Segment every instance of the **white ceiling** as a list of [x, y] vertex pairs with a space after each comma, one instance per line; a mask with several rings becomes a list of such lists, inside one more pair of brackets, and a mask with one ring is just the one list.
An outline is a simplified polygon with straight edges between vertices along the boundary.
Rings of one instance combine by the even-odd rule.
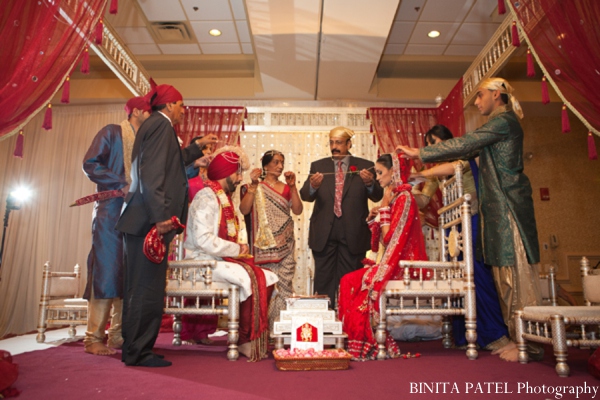
[[[207, 76], [207, 65], [215, 65], [209, 76], [219, 76], [219, 59], [226, 61], [228, 66], [255, 77], [255, 98], [274, 99], [319, 100], [343, 99], [374, 100], [378, 94], [372, 88], [378, 76], [413, 77], [421, 73], [431, 78], [452, 76], [457, 79], [490, 38], [504, 18], [496, 14], [497, 0], [120, 0], [117, 16], [106, 14], [105, 19], [111, 23], [133, 54], [139, 58], [151, 75], [162, 73], [169, 68], [184, 69], [181, 65], [173, 67], [169, 61], [189, 64], [189, 68]], [[155, 23], [181, 23], [190, 37], [173, 40], [161, 38], [152, 27]], [[223, 32], [218, 38], [207, 34], [214, 27]], [[426, 35], [432, 30], [440, 31], [440, 37], [433, 39]], [[447, 63], [461, 61], [453, 70]], [[177, 30], [168, 30], [167, 34], [176, 36]]]

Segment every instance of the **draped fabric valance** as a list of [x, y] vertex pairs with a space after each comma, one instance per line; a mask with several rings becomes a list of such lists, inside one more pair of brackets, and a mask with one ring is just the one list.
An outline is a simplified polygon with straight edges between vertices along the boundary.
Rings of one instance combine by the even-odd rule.
[[176, 132], [183, 141], [183, 145], [187, 146], [193, 138], [210, 134], [216, 134], [218, 137], [217, 147], [238, 144], [238, 133], [243, 126], [243, 122], [246, 116], [246, 107], [224, 107], [202, 106], [187, 106], [183, 122], [175, 126]]
[[600, 0], [590, 0], [564, 1], [558, 0], [512, 0], [510, 4], [524, 32], [530, 47], [545, 75], [565, 103], [582, 121], [590, 131], [600, 136], [600, 51], [600, 30], [597, 25], [600, 20]]
[[64, 0], [44, 1], [3, 0], [0, 18], [0, 35], [2, 42], [0, 49], [0, 122], [0, 140], [17, 132], [38, 112], [45, 107], [63, 83], [78, 60], [101, 16], [107, 0], [92, 0], [82, 1]]
[[431, 127], [438, 124], [444, 124], [449, 128], [455, 137], [462, 136], [465, 132], [465, 126], [463, 108], [462, 77], [438, 108], [369, 108], [368, 110], [382, 153], [388, 153], [393, 152], [397, 145], [407, 145], [411, 147], [422, 148], [424, 136]]

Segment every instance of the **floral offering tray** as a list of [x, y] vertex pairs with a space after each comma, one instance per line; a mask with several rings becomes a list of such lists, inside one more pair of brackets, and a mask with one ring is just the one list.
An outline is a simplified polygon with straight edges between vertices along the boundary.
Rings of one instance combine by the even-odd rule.
[[349, 364], [352, 357], [349, 353], [342, 349], [315, 351], [313, 349], [303, 350], [299, 349], [291, 350], [280, 349], [272, 351], [274, 356], [277, 368], [282, 371], [302, 371], [325, 370], [345, 370], [349, 368]]

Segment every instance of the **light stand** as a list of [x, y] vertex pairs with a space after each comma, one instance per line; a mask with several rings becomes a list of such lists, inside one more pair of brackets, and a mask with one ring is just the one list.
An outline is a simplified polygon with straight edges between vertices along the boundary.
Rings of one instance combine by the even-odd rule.
[[29, 195], [28, 191], [16, 190], [11, 192], [7, 198], [5, 212], [4, 217], [3, 228], [2, 241], [0, 247], [0, 281], [1, 279], [1, 271], [4, 249], [5, 242], [9, 219], [10, 212], [13, 210], [19, 210], [22, 205], [23, 199]]

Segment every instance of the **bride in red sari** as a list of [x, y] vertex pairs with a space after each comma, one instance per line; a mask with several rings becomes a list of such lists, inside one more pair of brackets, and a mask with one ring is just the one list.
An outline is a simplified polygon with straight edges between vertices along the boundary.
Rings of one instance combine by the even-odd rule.
[[[338, 310], [339, 318], [343, 323], [343, 330], [348, 336], [348, 350], [354, 360], [376, 360], [377, 344], [374, 333], [374, 327], [379, 318], [379, 296], [389, 280], [402, 279], [404, 271], [398, 265], [400, 260], [427, 260], [424, 241], [416, 202], [411, 192], [411, 185], [407, 184], [410, 173], [410, 161], [395, 154], [383, 154], [375, 164], [376, 178], [385, 191], [380, 207], [373, 208], [368, 218], [372, 234], [372, 252], [377, 253], [380, 239], [386, 248], [378, 265], [367, 259], [363, 262], [366, 267], [344, 276], [340, 282]], [[394, 358], [401, 354], [398, 347], [388, 331], [386, 340], [387, 354]], [[419, 278], [420, 269], [410, 269], [411, 277]], [[428, 275], [423, 270], [423, 279], [428, 279]]]

